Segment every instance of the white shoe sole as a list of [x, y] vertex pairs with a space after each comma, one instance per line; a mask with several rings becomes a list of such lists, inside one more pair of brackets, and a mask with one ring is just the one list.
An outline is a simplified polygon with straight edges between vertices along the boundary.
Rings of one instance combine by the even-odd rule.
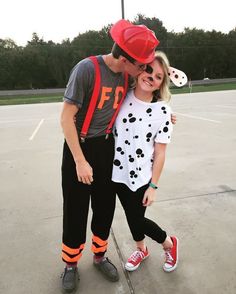
[[126, 270], [131, 272], [136, 270], [145, 259], [149, 257], [149, 255], [148, 255], [144, 258], [143, 259], [138, 265], [137, 265], [133, 267], [128, 267], [127, 264], [127, 262], [124, 267], [125, 267]]
[[175, 270], [178, 264], [178, 254], [179, 256], [178, 252], [179, 246], [179, 241], [177, 237], [176, 240], [177, 238], [177, 242], [178, 246], [177, 244], [176, 258], [176, 262], [175, 266], [174, 266], [170, 268], [166, 268], [164, 264], [163, 266], [163, 270], [166, 272], [171, 272]]

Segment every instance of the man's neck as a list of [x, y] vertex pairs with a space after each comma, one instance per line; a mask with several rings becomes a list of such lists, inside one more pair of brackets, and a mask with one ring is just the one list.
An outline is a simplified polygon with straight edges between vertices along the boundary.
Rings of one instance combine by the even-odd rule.
[[111, 70], [115, 73], [122, 72], [124, 71], [123, 68], [122, 64], [120, 63], [119, 59], [115, 59], [112, 55], [113, 54], [107, 54], [102, 56], [105, 63], [110, 69]]

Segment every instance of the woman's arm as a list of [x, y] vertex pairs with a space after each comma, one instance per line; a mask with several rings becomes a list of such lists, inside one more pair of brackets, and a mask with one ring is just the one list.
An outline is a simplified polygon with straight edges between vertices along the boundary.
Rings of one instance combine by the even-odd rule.
[[[155, 143], [154, 150], [154, 160], [152, 170], [152, 174], [151, 183], [152, 183], [157, 186], [160, 178], [165, 161], [165, 156], [166, 152], [167, 144], [157, 143]], [[156, 189], [149, 187], [144, 194], [143, 203], [144, 206], [148, 206], [152, 204], [155, 200], [156, 196]]]

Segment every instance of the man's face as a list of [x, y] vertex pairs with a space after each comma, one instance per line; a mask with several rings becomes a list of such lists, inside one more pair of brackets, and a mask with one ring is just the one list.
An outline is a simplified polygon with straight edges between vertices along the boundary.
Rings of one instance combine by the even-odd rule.
[[127, 58], [126, 61], [127, 59], [126, 68], [125, 70], [129, 73], [127, 74], [132, 75], [130, 76], [135, 77], [139, 75], [141, 73], [146, 69], [146, 64], [143, 64], [137, 61], [133, 62], [135, 63], [130, 62]]

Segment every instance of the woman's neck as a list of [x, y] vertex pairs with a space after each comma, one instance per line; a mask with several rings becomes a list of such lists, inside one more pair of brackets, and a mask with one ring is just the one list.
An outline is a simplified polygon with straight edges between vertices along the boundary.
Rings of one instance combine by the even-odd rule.
[[153, 98], [153, 93], [151, 92], [144, 91], [137, 86], [134, 90], [134, 94], [136, 98], [144, 102], [151, 103], [151, 102]]

